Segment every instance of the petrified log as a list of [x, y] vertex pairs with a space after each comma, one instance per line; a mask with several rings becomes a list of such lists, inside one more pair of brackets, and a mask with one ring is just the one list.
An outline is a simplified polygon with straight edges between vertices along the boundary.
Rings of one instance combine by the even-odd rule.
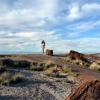
[[83, 59], [84, 58], [84, 54], [77, 52], [73, 50], [71, 50], [69, 54], [69, 56], [73, 59]]
[[54, 56], [53, 55], [53, 50], [47, 49], [46, 50], [46, 55]]
[[100, 81], [98, 80], [93, 80], [95, 81], [86, 82], [81, 85], [75, 92], [70, 94], [66, 99], [67, 100], [100, 100]]

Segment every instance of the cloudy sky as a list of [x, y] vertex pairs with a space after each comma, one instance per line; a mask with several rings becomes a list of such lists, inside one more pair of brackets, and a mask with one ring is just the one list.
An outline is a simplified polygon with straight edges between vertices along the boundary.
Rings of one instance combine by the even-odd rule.
[[41, 52], [41, 47], [40, 43], [43, 38], [46, 42], [46, 48], [52, 49], [56, 52], [67, 52], [72, 49], [77, 50], [81, 52], [91, 53], [100, 52], [100, 0], [0, 0], [0, 53], [7, 53], [28, 52]]

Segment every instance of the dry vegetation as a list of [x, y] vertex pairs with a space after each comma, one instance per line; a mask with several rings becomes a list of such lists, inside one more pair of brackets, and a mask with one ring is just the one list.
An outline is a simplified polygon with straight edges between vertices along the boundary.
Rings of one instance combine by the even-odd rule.
[[3, 84], [7, 85], [5, 84], [18, 83], [20, 80], [21, 82], [24, 78], [24, 75], [22, 73], [18, 73], [12, 74], [5, 68], [7, 67], [0, 67], [0, 84], [1, 84], [5, 85]]
[[96, 62], [91, 62], [86, 59], [73, 59], [68, 56], [69, 57], [65, 57], [62, 59], [66, 60], [66, 62], [77, 65], [84, 68], [84, 67], [87, 68], [97, 71], [100, 71], [100, 64]]
[[22, 73], [18, 73], [14, 75], [10, 75], [10, 74], [7, 70], [6, 72], [6, 67], [18, 68], [24, 68], [31, 71], [42, 71], [42, 73], [48, 76], [58, 78], [68, 78], [68, 80], [73, 79], [76, 77], [77, 77], [77, 73], [73, 71], [72, 70], [70, 67], [64, 66], [60, 66], [56, 64], [55, 63], [53, 60], [44, 61], [40, 62], [35, 62], [37, 61], [30, 62], [23, 60], [18, 60], [6, 59], [2, 59], [4, 60], [0, 61], [0, 63], [2, 66], [6, 66], [5, 67], [1, 67], [1, 72], [5, 71], [4, 72], [1, 76], [0, 79], [0, 83], [3, 84], [8, 84], [15, 83], [19, 82], [24, 79], [24, 75], [23, 77]]

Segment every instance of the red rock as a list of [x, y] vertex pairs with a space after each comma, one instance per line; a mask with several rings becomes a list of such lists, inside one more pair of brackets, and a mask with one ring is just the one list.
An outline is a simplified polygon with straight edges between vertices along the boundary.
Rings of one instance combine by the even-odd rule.
[[53, 50], [47, 49], [46, 50], [46, 55], [54, 56], [53, 55]]
[[83, 59], [84, 58], [84, 54], [77, 52], [73, 50], [71, 50], [69, 54], [70, 58], [75, 59]]
[[75, 92], [70, 94], [66, 99], [67, 100], [100, 100], [100, 81], [96, 80], [88, 82], [86, 82], [81, 85]]

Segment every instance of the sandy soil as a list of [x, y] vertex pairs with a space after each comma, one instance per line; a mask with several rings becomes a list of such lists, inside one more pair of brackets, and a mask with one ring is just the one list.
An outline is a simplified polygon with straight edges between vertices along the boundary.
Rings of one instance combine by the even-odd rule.
[[65, 65], [71, 68], [79, 74], [78, 79], [76, 79], [80, 82], [73, 83], [69, 83], [67, 79], [63, 79], [63, 78], [58, 80], [58, 79], [51, 78], [46, 76], [39, 72], [32, 72], [27, 70], [9, 69], [8, 70], [12, 72], [16, 72], [20, 71], [25, 75], [26, 79], [27, 80], [21, 83], [16, 85], [6, 86], [0, 86], [0, 100], [64, 100], [72, 91], [75, 87], [79, 87], [79, 83], [80, 84], [86, 81], [91, 80], [97, 79], [100, 80], [100, 72], [99, 72], [84, 68], [82, 68], [78, 66], [68, 63], [63, 59], [62, 58], [64, 57], [58, 56], [47, 56], [38, 54], [34, 54], [32, 55], [12, 55], [4, 56], [0, 57], [0, 59], [5, 58], [9, 58], [17, 60], [21, 60], [34, 61], [40, 62], [45, 61], [52, 60], [57, 64], [63, 66]]

